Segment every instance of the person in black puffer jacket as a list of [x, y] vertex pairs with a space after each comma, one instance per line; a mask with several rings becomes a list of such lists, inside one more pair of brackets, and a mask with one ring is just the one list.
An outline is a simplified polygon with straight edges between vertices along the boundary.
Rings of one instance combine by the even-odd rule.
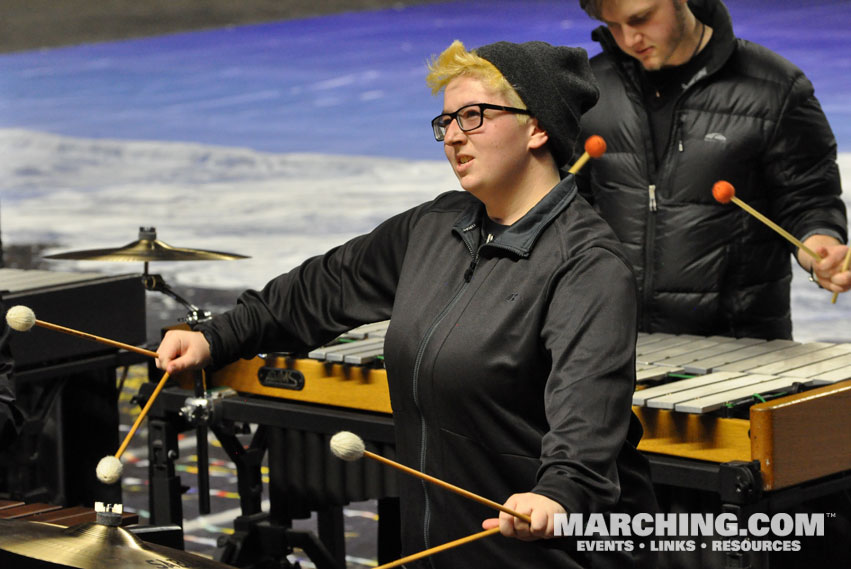
[[[836, 141], [808, 79], [796, 66], [766, 48], [735, 37], [728, 11], [720, 0], [667, 0], [639, 3], [581, 0], [582, 7], [592, 16], [607, 23], [591, 34], [604, 50], [591, 61], [600, 86], [601, 100], [582, 120], [583, 135], [601, 134], [610, 150], [581, 173], [578, 182], [581, 192], [593, 202], [624, 244], [637, 275], [641, 296], [640, 331], [767, 338], [791, 338], [790, 294], [791, 272], [790, 252], [796, 253], [801, 267], [812, 272], [819, 285], [836, 293], [851, 289], [851, 272], [840, 270], [847, 242], [846, 216], [836, 159]], [[736, 205], [716, 203], [710, 190], [718, 179], [733, 183], [737, 196], [780, 225], [825, 259], [818, 264]]]
[[[821, 286], [836, 293], [851, 289], [851, 273], [839, 270], [847, 249], [846, 215], [836, 160], [836, 141], [807, 77], [793, 64], [762, 46], [735, 37], [728, 11], [720, 0], [579, 0], [589, 15], [606, 23], [591, 34], [604, 50], [590, 61], [602, 93], [598, 104], [582, 117], [583, 138], [595, 133], [607, 140], [608, 152], [581, 171], [576, 184], [618, 234], [636, 271], [641, 297], [640, 331], [775, 339], [793, 337], [790, 310], [791, 252]], [[847, 567], [851, 561], [846, 539], [849, 529], [849, 498], [837, 494], [789, 508], [797, 512], [835, 512], [826, 529], [827, 535], [802, 544], [804, 553], [751, 556], [752, 567]], [[738, 206], [716, 203], [710, 190], [721, 179], [733, 183], [737, 195], [826, 258], [818, 264]], [[720, 500], [716, 493], [657, 484], [656, 491], [663, 512], [720, 512]], [[699, 549], [695, 552], [669, 553], [660, 562], [662, 567], [695, 569], [726, 566], [723, 553]]]

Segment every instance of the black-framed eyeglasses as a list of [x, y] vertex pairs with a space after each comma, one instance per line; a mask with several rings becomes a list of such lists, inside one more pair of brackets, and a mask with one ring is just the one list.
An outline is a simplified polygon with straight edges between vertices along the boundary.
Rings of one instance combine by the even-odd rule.
[[483, 103], [477, 103], [466, 105], [451, 113], [442, 114], [434, 118], [431, 122], [436, 141], [443, 141], [448, 127], [452, 120], [455, 119], [460, 129], [464, 132], [468, 132], [476, 129], [482, 126], [484, 118], [484, 110], [489, 109], [506, 111], [526, 115], [532, 115], [528, 110], [506, 106]]

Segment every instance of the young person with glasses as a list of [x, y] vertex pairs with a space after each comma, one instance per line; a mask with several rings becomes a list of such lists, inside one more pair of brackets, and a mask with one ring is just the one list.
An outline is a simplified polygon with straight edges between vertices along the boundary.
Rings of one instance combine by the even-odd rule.
[[495, 526], [503, 533], [426, 558], [416, 567], [526, 567], [531, 568], [634, 567], [636, 551], [578, 552], [574, 539], [553, 537], [555, 513], [652, 512], [656, 508], [646, 462], [636, 449], [642, 428], [632, 413], [637, 303], [633, 275], [612, 232], [576, 190], [574, 178], [557, 167], [571, 159], [581, 115], [599, 96], [583, 50], [535, 42], [523, 44], [500, 42], [469, 51], [457, 41], [432, 62], [427, 80], [435, 94], [443, 91], [443, 111], [431, 124], [464, 191], [451, 191], [382, 223], [373, 232], [356, 238], [271, 281], [263, 290], [243, 293], [236, 308], [197, 326], [195, 332], [169, 332], [158, 349], [160, 366], [172, 373], [271, 351], [305, 352], [358, 325], [390, 318], [385, 354], [400, 462], [532, 517], [530, 524], [409, 476], [400, 476], [403, 554], [412, 554]]

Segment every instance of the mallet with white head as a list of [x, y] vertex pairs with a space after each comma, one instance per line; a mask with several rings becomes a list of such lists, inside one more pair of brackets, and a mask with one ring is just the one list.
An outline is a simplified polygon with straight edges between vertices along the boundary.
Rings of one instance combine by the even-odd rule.
[[[26, 332], [36, 325], [49, 329], [69, 334], [78, 337], [95, 341], [151, 357], [158, 358], [158, 353], [124, 343], [50, 323], [36, 319], [34, 311], [26, 306], [18, 305], [11, 308], [7, 311], [6, 318], [8, 325], [15, 331]], [[96, 468], [96, 474], [99, 480], [110, 485], [117, 482], [121, 475], [122, 469], [120, 458], [170, 375], [165, 373], [128, 433], [115, 455], [109, 455], [100, 460]]]
[[34, 311], [28, 307], [21, 305], [10, 307], [6, 314], [6, 321], [11, 329], [21, 332], [28, 332], [34, 326], [38, 326], [82, 338], [98, 342], [155, 358], [158, 357], [157, 353], [143, 348], [73, 329], [36, 319]]

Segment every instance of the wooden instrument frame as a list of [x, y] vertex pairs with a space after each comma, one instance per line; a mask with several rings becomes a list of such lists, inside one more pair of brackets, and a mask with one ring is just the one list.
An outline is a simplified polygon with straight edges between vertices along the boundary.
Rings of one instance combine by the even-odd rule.
[[643, 451], [721, 463], [732, 461], [759, 461], [764, 491], [775, 490], [851, 469], [851, 384], [850, 380], [753, 405], [750, 409], [750, 420], [691, 414], [641, 407], [632, 407], [646, 429], [638, 449]]
[[[227, 386], [241, 393], [248, 393], [270, 397], [388, 414], [392, 414], [386, 370], [379, 368], [373, 368], [277, 355], [271, 355], [265, 359], [258, 356], [249, 360], [241, 359], [211, 374], [208, 381], [208, 387]], [[263, 386], [258, 379], [258, 373], [263, 366], [286, 370], [294, 370], [303, 373], [306, 378], [302, 389]], [[192, 374], [183, 373], [176, 376], [182, 388], [193, 390]]]

